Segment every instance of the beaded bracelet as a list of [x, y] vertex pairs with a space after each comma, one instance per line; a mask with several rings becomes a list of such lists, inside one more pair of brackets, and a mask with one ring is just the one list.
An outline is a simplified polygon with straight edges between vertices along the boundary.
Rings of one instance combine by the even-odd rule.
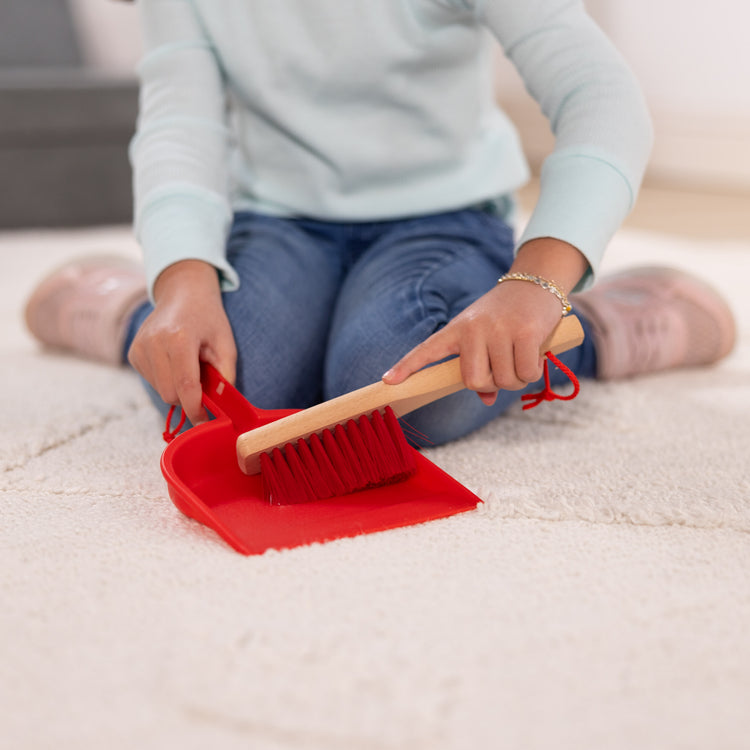
[[556, 296], [562, 305], [562, 312], [561, 317], [566, 316], [572, 309], [567, 297], [565, 294], [555, 282], [536, 275], [524, 273], [509, 273], [498, 279], [498, 284], [508, 281], [514, 280], [531, 282], [538, 285]]

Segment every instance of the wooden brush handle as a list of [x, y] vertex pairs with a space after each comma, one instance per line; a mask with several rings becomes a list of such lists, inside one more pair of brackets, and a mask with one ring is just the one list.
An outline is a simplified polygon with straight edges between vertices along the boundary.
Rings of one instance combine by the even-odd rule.
[[[364, 414], [369, 415], [390, 405], [397, 417], [401, 416], [438, 399], [463, 389], [459, 359], [455, 358], [419, 371], [397, 385], [389, 385], [381, 381], [377, 382], [244, 433], [237, 438], [237, 454], [240, 467], [245, 474], [257, 474], [260, 470], [260, 455], [275, 448], [304, 439]], [[583, 341], [583, 331], [579, 320], [573, 314], [562, 318], [540, 351], [556, 354], [575, 347]]]

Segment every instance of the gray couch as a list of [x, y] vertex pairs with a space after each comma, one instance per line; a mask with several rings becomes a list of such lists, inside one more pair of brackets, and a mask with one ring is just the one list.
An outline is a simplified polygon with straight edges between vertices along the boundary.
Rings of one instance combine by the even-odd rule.
[[109, 77], [87, 67], [83, 62], [66, 4], [60, 0], [3, 0], [3, 21], [0, 25], [0, 229], [40, 226], [69, 226], [129, 222], [132, 214], [131, 178], [126, 148], [134, 130], [137, 107], [137, 85], [135, 80]]

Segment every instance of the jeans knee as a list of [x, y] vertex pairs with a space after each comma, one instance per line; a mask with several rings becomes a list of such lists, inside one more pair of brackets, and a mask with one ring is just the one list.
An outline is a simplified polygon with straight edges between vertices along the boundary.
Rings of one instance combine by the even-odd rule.
[[324, 378], [324, 398], [329, 399], [344, 394], [378, 381], [382, 375], [388, 368], [389, 355], [386, 349], [379, 347], [360, 347], [356, 346], [348, 347], [343, 343], [329, 347]]
[[488, 406], [480, 400], [477, 394], [472, 391], [464, 390], [444, 398], [406, 415], [402, 420], [404, 431], [409, 441], [420, 447], [432, 447], [449, 443], [476, 431], [501, 415], [519, 398], [519, 392], [504, 391], [499, 393], [495, 404]]

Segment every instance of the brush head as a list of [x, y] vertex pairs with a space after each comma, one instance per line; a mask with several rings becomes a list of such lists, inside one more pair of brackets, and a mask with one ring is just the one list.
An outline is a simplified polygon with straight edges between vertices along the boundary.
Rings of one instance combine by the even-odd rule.
[[408, 443], [393, 411], [387, 406], [383, 412], [377, 411], [320, 433], [262, 454], [260, 460], [265, 500], [275, 505], [302, 503], [339, 496], [362, 490], [406, 480], [417, 471], [414, 450]]

